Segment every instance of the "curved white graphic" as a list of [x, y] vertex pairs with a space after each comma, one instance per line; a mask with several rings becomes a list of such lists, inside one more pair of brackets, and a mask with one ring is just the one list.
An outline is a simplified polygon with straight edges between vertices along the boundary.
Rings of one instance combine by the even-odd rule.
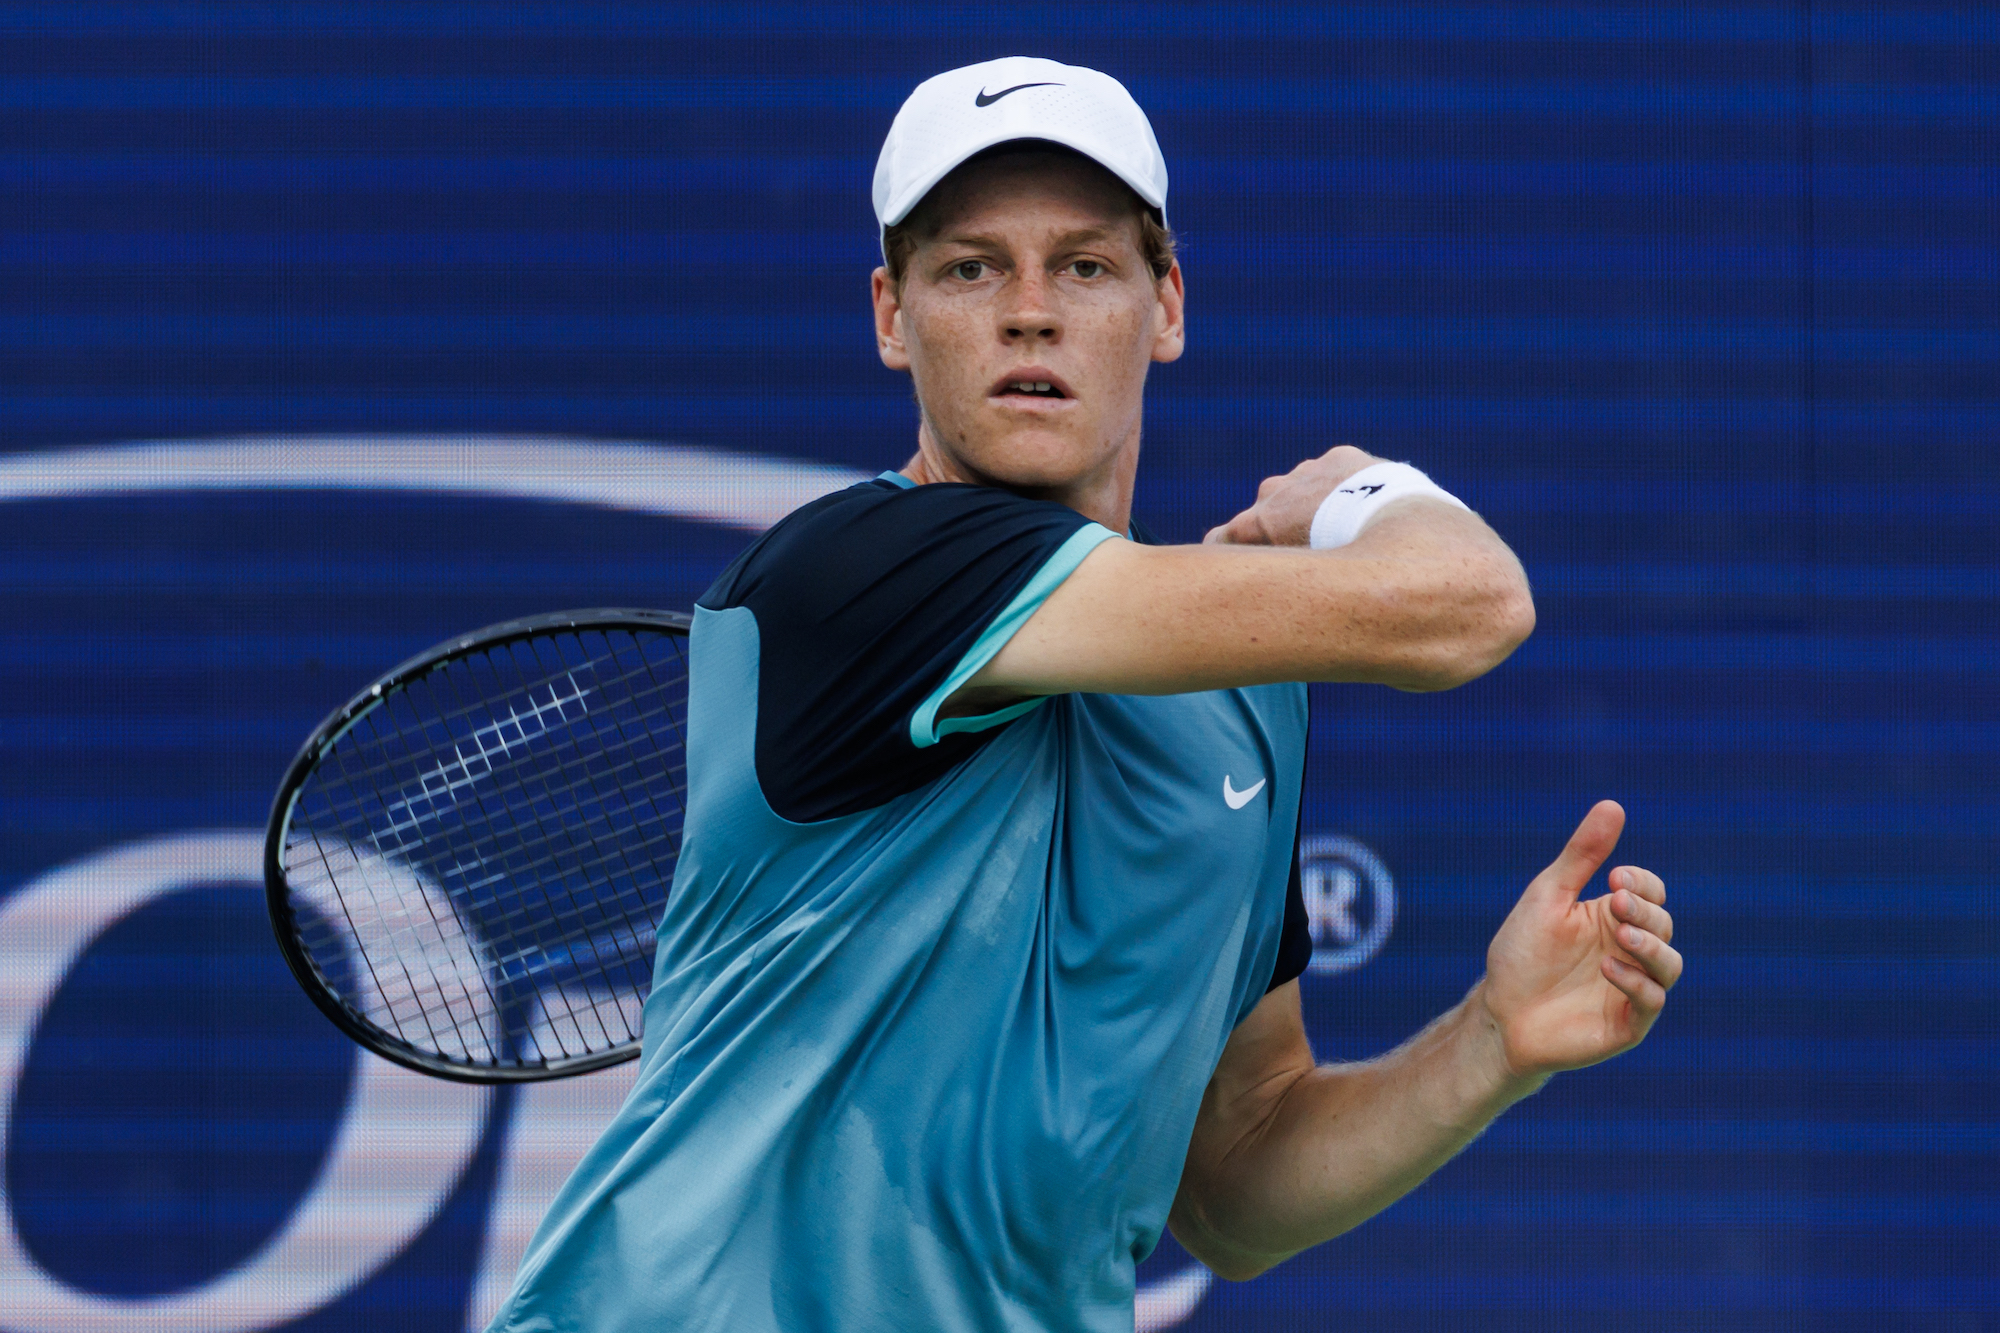
[[[200, 1287], [155, 1297], [117, 1298], [77, 1290], [41, 1267], [23, 1246], [0, 1172], [0, 1293], [4, 1293], [6, 1326], [15, 1333], [251, 1333], [316, 1310], [365, 1280], [419, 1233], [455, 1185], [479, 1142], [491, 1090], [428, 1078], [357, 1051], [359, 1063], [347, 1107], [316, 1180], [281, 1229], [244, 1263]], [[105, 931], [145, 903], [198, 883], [241, 883], [261, 911], [262, 832], [229, 831], [152, 839], [103, 852], [40, 877], [0, 903], [0, 1144], [5, 1144], [15, 1093], [40, 1016], [79, 957]]]
[[[180, 491], [340, 489], [425, 492], [588, 505], [760, 532], [802, 504], [872, 475], [820, 463], [659, 443], [475, 435], [319, 436], [268, 435], [209, 440], [141, 442], [0, 457], [0, 502]], [[0, 1329], [16, 1333], [252, 1333], [305, 1316], [364, 1282], [421, 1232], [457, 1182], [486, 1128], [490, 1089], [430, 1079], [361, 1052], [348, 1106], [321, 1172], [283, 1228], [246, 1262], [197, 1289], [129, 1301], [76, 1290], [35, 1263], [15, 1230], [0, 1160]], [[4, 1152], [14, 1093], [40, 1016], [78, 957], [104, 931], [146, 902], [197, 882], [261, 882], [262, 832], [230, 831], [153, 839], [110, 850], [41, 876], [0, 903], [0, 1154]], [[467, 1315], [469, 1329], [480, 1329], [503, 1297], [529, 1236], [562, 1181], [628, 1091], [637, 1066], [623, 1065], [580, 1078], [519, 1089]], [[1194, 1264], [1135, 1293], [1135, 1333], [1158, 1333], [1186, 1321], [1206, 1295], [1214, 1275]]]
[[1222, 792], [1225, 803], [1231, 810], [1240, 810], [1263, 789], [1267, 780], [1262, 778], [1248, 788], [1240, 791], [1234, 789], [1230, 775], [1225, 774]]
[[825, 464], [656, 443], [601, 442], [555, 437], [468, 436], [272, 436], [199, 441], [158, 441], [0, 457], [0, 500], [56, 499], [180, 490], [343, 489], [414, 491], [549, 501], [621, 509], [761, 532], [800, 505], [870, 475]]
[[1337, 835], [1307, 837], [1300, 842], [1301, 886], [1315, 947], [1308, 967], [1314, 974], [1333, 975], [1356, 969], [1374, 957], [1389, 937], [1394, 924], [1397, 902], [1394, 882], [1386, 866], [1369, 848], [1352, 838]]
[[1135, 1333], [1154, 1333], [1178, 1325], [1191, 1315], [1207, 1292], [1214, 1279], [1213, 1272], [1198, 1264], [1187, 1267], [1171, 1277], [1138, 1289], [1135, 1300]]

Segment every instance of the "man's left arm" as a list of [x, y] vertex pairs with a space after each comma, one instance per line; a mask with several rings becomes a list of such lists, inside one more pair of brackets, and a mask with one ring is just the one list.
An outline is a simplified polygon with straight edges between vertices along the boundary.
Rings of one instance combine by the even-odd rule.
[[1169, 1225], [1186, 1250], [1225, 1278], [1246, 1279], [1367, 1219], [1422, 1182], [1508, 1106], [1535, 1091], [1555, 1072], [1590, 1065], [1642, 1041], [1681, 972], [1661, 880], [1629, 865], [1612, 871], [1610, 894], [1580, 902], [1580, 892], [1614, 849], [1625, 818], [1616, 803], [1602, 802], [1589, 813], [1557, 860], [1532, 882], [1488, 947], [1487, 974], [1462, 1002], [1391, 1053], [1360, 1063], [1317, 1066], [1305, 1036], [1296, 982], [1273, 990], [1233, 1032], [1203, 1100]]

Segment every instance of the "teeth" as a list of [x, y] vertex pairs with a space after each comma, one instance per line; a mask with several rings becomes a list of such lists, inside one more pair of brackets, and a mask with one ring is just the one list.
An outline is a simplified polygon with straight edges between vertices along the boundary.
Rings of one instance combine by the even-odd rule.
[[1046, 392], [1050, 390], [1051, 386], [1048, 382], [1038, 382], [1034, 385], [1037, 392]]

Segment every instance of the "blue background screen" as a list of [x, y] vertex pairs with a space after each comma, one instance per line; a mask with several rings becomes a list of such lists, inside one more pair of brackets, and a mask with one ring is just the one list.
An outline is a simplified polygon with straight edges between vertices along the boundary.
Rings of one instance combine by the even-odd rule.
[[[1555, 1081], [1386, 1214], [1248, 1284], [1207, 1283], [1170, 1240], [1141, 1269], [1154, 1329], [2000, 1329], [2000, 787], [2000, 12], [1989, 5], [1230, 4], [76, 3], [0, 5], [0, 1110], [0, 1330], [452, 1330], [479, 1323], [548, 1190], [618, 1089], [486, 1093], [382, 1081], [299, 995], [267, 937], [254, 849], [278, 776], [317, 720], [386, 667], [453, 633], [521, 614], [590, 604], [686, 608], [755, 529], [674, 506], [603, 508], [492, 471], [499, 436], [562, 469], [605, 442], [879, 471], [909, 456], [916, 422], [906, 380], [876, 362], [867, 308], [874, 154], [901, 98], [928, 74], [999, 54], [1047, 54], [1117, 75], [1149, 112], [1167, 157], [1189, 293], [1190, 351], [1151, 378], [1137, 512], [1167, 540], [1190, 540], [1249, 502], [1259, 480], [1342, 441], [1417, 463], [1484, 514], [1521, 554], [1537, 591], [1539, 632], [1492, 676], [1444, 696], [1315, 686], [1306, 815], [1321, 967], [1302, 982], [1320, 1057], [1355, 1059], [1389, 1048], [1465, 992], [1501, 916], [1595, 798], [1617, 797], [1632, 819], [1621, 856], [1667, 878], [1689, 974], [1644, 1048]], [[283, 463], [343, 459], [343, 485], [287, 487]], [[415, 462], [444, 456], [462, 481], [426, 484]]]

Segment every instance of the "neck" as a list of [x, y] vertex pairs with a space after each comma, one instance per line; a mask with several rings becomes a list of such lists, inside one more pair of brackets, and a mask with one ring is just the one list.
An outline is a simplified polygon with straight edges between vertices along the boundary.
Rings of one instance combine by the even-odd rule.
[[1138, 429], [1104, 466], [1067, 483], [1049, 486], [1022, 486], [978, 471], [940, 445], [926, 418], [920, 422], [917, 451], [899, 472], [919, 485], [949, 482], [988, 486], [1028, 498], [1062, 503], [1118, 534], [1129, 531], [1131, 503], [1139, 448]]

